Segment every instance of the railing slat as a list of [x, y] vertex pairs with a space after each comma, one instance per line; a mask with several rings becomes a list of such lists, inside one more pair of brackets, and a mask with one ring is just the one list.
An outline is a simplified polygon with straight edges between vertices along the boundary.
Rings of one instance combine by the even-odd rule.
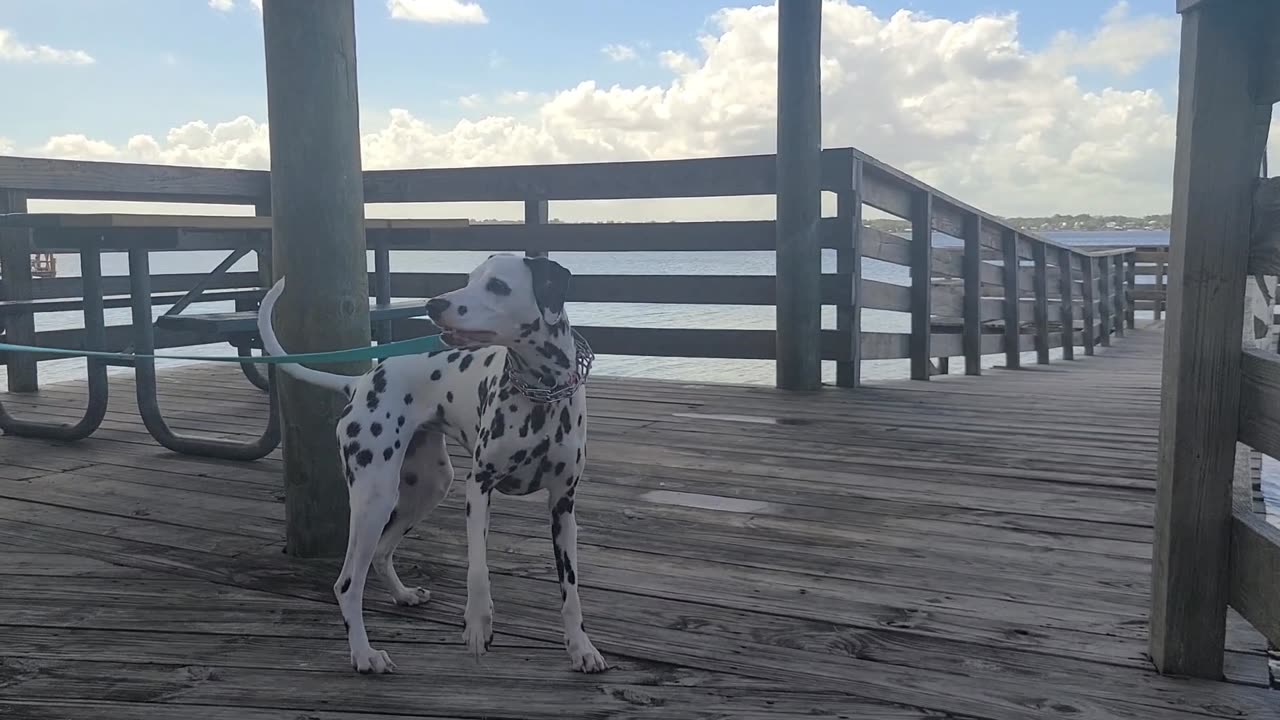
[[1280, 459], [1280, 356], [1274, 352], [1252, 349], [1244, 349], [1241, 360], [1241, 388], [1239, 437], [1240, 441], [1274, 458]]
[[1003, 309], [1004, 313], [1005, 361], [1006, 367], [1013, 369], [1020, 368], [1021, 356], [1019, 346], [1020, 323], [1021, 319], [1019, 284], [1020, 262], [1017, 251], [1016, 232], [1009, 230], [1004, 230], [1004, 254], [1003, 259], [1004, 293]]
[[1231, 520], [1228, 603], [1275, 646], [1280, 646], [1280, 530], [1267, 523], [1265, 519], [1242, 502], [1237, 502], [1233, 507]]

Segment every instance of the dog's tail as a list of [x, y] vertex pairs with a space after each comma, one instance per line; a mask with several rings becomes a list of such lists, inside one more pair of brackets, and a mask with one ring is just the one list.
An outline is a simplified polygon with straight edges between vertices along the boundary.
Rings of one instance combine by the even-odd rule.
[[[265, 351], [271, 356], [281, 356], [287, 354], [276, 337], [272, 324], [272, 315], [276, 302], [284, 291], [285, 278], [281, 277], [265, 295], [258, 312], [257, 326]], [[300, 380], [345, 394], [349, 394], [349, 389], [355, 378], [350, 376], [315, 370], [296, 363], [279, 363], [278, 367]]]

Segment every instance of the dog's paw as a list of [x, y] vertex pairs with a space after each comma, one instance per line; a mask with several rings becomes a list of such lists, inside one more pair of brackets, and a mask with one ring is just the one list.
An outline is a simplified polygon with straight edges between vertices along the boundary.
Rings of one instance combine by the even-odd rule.
[[412, 588], [405, 588], [400, 591], [393, 591], [392, 595], [394, 603], [401, 606], [415, 606], [423, 604], [430, 600], [431, 594], [429, 590], [421, 587], [414, 587]]
[[598, 673], [610, 669], [603, 657], [585, 635], [579, 638], [566, 640], [566, 647], [568, 651], [573, 669], [585, 673]]
[[362, 651], [353, 650], [351, 654], [351, 662], [354, 669], [363, 674], [376, 674], [391, 673], [395, 671], [396, 665], [385, 651], [381, 651], [367, 648]]
[[478, 658], [488, 651], [493, 641], [493, 619], [492, 612], [475, 618], [466, 618], [462, 636], [463, 642], [474, 657]]

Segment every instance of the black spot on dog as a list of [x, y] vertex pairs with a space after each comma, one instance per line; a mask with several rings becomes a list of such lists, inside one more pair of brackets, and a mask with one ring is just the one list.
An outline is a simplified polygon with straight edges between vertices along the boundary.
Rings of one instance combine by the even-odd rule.
[[492, 353], [487, 356], [483, 362], [484, 367], [490, 367], [492, 363], [495, 358], [497, 353]]
[[403, 427], [406, 421], [406, 417], [402, 415], [397, 418], [397, 427]]
[[351, 404], [347, 404], [344, 408], [339, 417], [339, 419], [343, 419], [347, 417], [353, 410], [353, 406]]
[[517, 451], [511, 455], [510, 460], [512, 463], [517, 465], [522, 462], [527, 458], [527, 451], [523, 449]]
[[394, 449], [392, 447], [388, 447], [384, 449], [383, 454], [384, 461], [389, 461], [393, 457], [394, 453]]
[[380, 367], [374, 374], [372, 379], [374, 392], [380, 394], [386, 391], [386, 372], [384, 368]]
[[348, 482], [349, 486], [354, 485], [355, 477], [353, 472], [349, 466], [343, 469], [345, 470], [345, 475]]
[[558, 462], [555, 466], [554, 471], [554, 475], [558, 476], [563, 474], [566, 467], [566, 464], [563, 462]]
[[571, 416], [567, 407], [562, 407], [559, 417], [559, 427], [556, 436], [557, 443], [563, 442], [564, 437], [572, 432]]
[[442, 376], [441, 370], [437, 369], [432, 372], [430, 379], [433, 381], [439, 381]]
[[442, 404], [438, 404], [436, 411], [436, 420], [442, 423], [444, 422], [445, 414], [445, 410]]
[[412, 486], [416, 485], [418, 481], [418, 477], [416, 473], [410, 472], [405, 472], [403, 479], [406, 485]]
[[349, 458], [357, 453], [361, 447], [357, 441], [352, 441], [344, 446], [343, 449], [344, 458]]
[[401, 446], [401, 442], [400, 440], [396, 440], [394, 444], [394, 448], [398, 450]]
[[509, 411], [514, 413], [518, 411], [518, 406], [514, 403], [510, 405], [509, 404], [508, 409]]
[[456, 351], [449, 354], [446, 358], [446, 362], [451, 363], [455, 362], [461, 357], [462, 353], [461, 351]]
[[459, 317], [467, 315], [468, 310], [467, 306], [463, 305], [459, 305], [456, 310]]
[[454, 395], [452, 391], [448, 391], [446, 394], [446, 401], [450, 403], [454, 402]]
[[350, 578], [346, 578], [342, 584], [340, 592], [343, 593], [347, 592], [350, 588], [351, 580]]
[[551, 360], [558, 366], [562, 368], [568, 368], [572, 365], [570, 359], [560, 348], [550, 341], [547, 341], [537, 348], [538, 353]]
[[521, 325], [521, 331], [520, 335], [522, 338], [526, 338], [540, 329], [541, 325], [539, 319], [535, 319], [530, 323]]
[[576, 463], [581, 463], [582, 459], [582, 450], [580, 447], [576, 452]]
[[370, 425], [370, 430], [371, 434], [375, 437], [379, 436], [382, 432], [383, 428], [381, 424], [377, 422], [375, 422]]
[[410, 405], [413, 401], [413, 394], [405, 394], [403, 401], [405, 405]]
[[495, 412], [489, 430], [489, 438], [495, 440], [503, 436], [506, 428], [505, 415], [500, 407]]
[[576, 425], [579, 427], [582, 427], [584, 421], [584, 417], [582, 414], [578, 414], [576, 421]]
[[551, 438], [545, 438], [533, 448], [531, 452], [531, 457], [534, 458], [542, 457], [548, 452], [551, 442]]
[[362, 449], [356, 454], [355, 459], [357, 463], [360, 467], [366, 467], [373, 461], [373, 455], [371, 451], [367, 449]]
[[471, 514], [471, 505], [470, 501], [467, 501], [465, 505], [465, 513], [468, 518]]
[[371, 390], [366, 394], [366, 405], [369, 411], [371, 412], [377, 409], [379, 405], [379, 398], [378, 394]]
[[459, 365], [459, 372], [465, 372], [469, 368], [474, 360], [474, 355], [469, 354], [463, 357]]
[[358, 436], [361, 430], [360, 422], [352, 421], [346, 426], [346, 433], [349, 438], [354, 438]]

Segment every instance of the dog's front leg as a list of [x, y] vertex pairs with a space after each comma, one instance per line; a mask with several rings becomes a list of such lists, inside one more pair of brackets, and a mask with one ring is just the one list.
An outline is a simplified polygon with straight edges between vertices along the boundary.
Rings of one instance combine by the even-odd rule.
[[474, 656], [480, 656], [488, 650], [493, 638], [493, 608], [486, 554], [491, 491], [486, 491], [473, 473], [468, 477], [466, 491], [466, 519], [468, 554], [467, 601], [464, 613], [464, 623], [463, 640]]
[[577, 584], [577, 579], [579, 567], [576, 548], [577, 528], [574, 510], [573, 490], [569, 489], [564, 494], [557, 496], [553, 494], [549, 496], [553, 549], [562, 597], [562, 615], [565, 645], [574, 669], [589, 673], [601, 672], [609, 668], [586, 634]]

